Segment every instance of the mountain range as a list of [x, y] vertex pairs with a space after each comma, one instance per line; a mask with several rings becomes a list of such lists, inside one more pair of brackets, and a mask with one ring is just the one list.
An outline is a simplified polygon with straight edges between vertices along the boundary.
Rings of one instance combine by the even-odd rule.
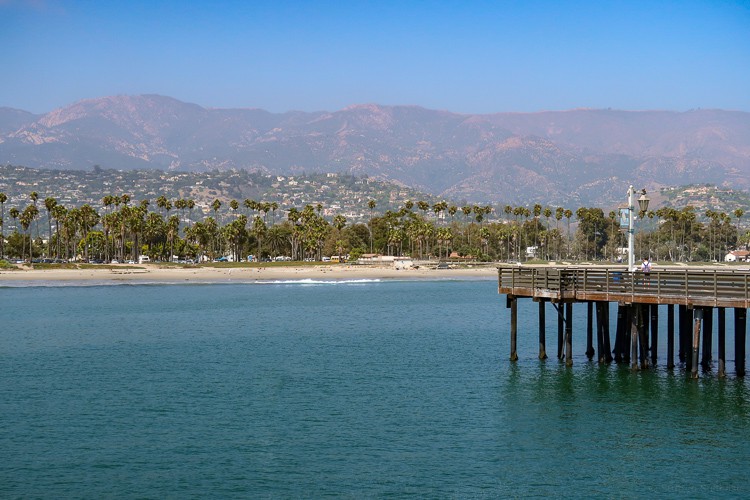
[[0, 108], [0, 163], [52, 169], [88, 169], [96, 165], [102, 168], [201, 171], [217, 169], [245, 169], [283, 175], [318, 172], [345, 172], [388, 180], [442, 197], [479, 203], [608, 204], [624, 200], [628, 184], [653, 190], [664, 186], [705, 183], [745, 190], [750, 189], [750, 113], [720, 110], [662, 111], [627, 111], [595, 109], [529, 113], [463, 114], [411, 106], [354, 105], [338, 111], [272, 113], [258, 109], [212, 109], [157, 95], [92, 98], [40, 115], [10, 108]]

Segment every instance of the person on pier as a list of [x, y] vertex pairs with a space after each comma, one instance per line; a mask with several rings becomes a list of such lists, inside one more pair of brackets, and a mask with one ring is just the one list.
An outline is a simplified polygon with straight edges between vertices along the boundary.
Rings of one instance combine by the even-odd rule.
[[643, 262], [641, 268], [641, 270], [644, 274], [644, 283], [646, 286], [650, 286], [650, 278], [651, 264], [648, 258], [649, 257], [644, 257]]

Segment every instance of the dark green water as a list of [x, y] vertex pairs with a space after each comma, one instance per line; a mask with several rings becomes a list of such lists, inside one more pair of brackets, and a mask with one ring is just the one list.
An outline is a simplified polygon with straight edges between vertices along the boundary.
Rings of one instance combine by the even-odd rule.
[[[733, 346], [728, 345], [728, 380], [705, 374], [697, 381], [687, 380], [683, 368], [665, 371], [663, 352], [658, 370], [633, 374], [626, 366], [601, 367], [585, 359], [585, 307], [575, 308], [574, 366], [570, 370], [556, 360], [537, 361], [536, 304], [521, 301], [519, 363], [509, 363], [509, 313], [493, 281], [399, 282], [101, 286], [0, 288], [0, 497], [174, 498], [207, 497], [425, 497], [492, 498], [513, 496], [574, 497], [747, 497], [750, 491], [750, 392], [748, 382], [734, 377]], [[548, 352], [555, 350], [556, 328], [550, 323]]]

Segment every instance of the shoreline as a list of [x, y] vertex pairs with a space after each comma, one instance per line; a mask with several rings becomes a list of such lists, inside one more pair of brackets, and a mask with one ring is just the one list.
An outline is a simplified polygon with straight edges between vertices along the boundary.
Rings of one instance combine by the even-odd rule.
[[431, 280], [454, 279], [497, 279], [497, 269], [493, 265], [473, 268], [439, 269], [421, 267], [416, 269], [397, 269], [390, 267], [378, 267], [345, 265], [325, 266], [234, 267], [228, 268], [205, 267], [189, 268], [173, 268], [150, 264], [143, 264], [135, 267], [123, 265], [121, 268], [116, 265], [100, 269], [93, 268], [77, 269], [34, 269], [0, 270], [0, 286], [28, 284], [32, 286], [44, 282], [95, 282], [108, 284], [121, 283], [154, 283], [173, 284], [196, 283], [247, 283], [280, 281], [313, 280], [339, 281], [344, 280]]

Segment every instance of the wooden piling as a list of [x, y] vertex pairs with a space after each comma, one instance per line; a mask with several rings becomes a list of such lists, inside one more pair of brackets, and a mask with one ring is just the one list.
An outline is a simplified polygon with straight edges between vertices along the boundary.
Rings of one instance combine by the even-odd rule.
[[638, 370], [638, 340], [639, 336], [638, 331], [638, 317], [637, 310], [634, 305], [629, 306], [630, 311], [629, 314], [631, 321], [631, 329], [630, 327], [631, 335], [631, 366], [632, 370]]
[[674, 305], [670, 303], [667, 307], [667, 369], [673, 369], [675, 365], [674, 362], [674, 328], [675, 324], [674, 309]]
[[651, 344], [650, 348], [651, 354], [651, 365], [655, 367], [657, 363], [658, 343], [658, 304], [653, 304], [649, 306], [650, 311], [651, 325]]
[[712, 348], [713, 308], [707, 307], [702, 308], [703, 314], [703, 335], [701, 359], [701, 366], [704, 371], [710, 370], [710, 364], [712, 360]]
[[687, 318], [687, 306], [680, 304], [678, 307], [679, 327], [678, 340], [679, 345], [678, 356], [680, 362], [686, 362], [686, 356], [687, 346], [686, 337], [687, 325], [690, 323]]
[[558, 331], [557, 354], [557, 358], [561, 361], [563, 357], [564, 335], [564, 324], [565, 320], [564, 315], [564, 309], [562, 304], [558, 304], [556, 305], [558, 324]]
[[606, 302], [601, 304], [603, 314], [602, 318], [603, 334], [603, 340], [604, 344], [603, 346], [605, 357], [606, 363], [611, 363], [613, 359], [611, 347], [610, 342], [610, 331], [609, 327], [610, 323], [609, 304], [610, 303]]
[[596, 321], [597, 343], [597, 360], [599, 364], [603, 364], [606, 360], [604, 348], [604, 337], [603, 339], [604, 326], [603, 307], [607, 303], [600, 302], [596, 302], [595, 306], [596, 310]]
[[593, 305], [594, 305], [592, 301], [586, 301], [587, 307], [587, 346], [585, 354], [590, 361], [593, 357], [595, 352], [593, 346]]
[[511, 310], [511, 347], [510, 360], [514, 362], [518, 360], [517, 349], [517, 305], [517, 299], [515, 298], [508, 297], [509, 306]]
[[572, 366], [573, 363], [572, 358], [572, 319], [573, 321], [572, 308], [573, 304], [569, 302], [565, 304], [565, 327], [566, 349], [565, 358], [566, 356], [566, 366]]
[[541, 299], [538, 303], [539, 337], [539, 359], [542, 360], [547, 359], [546, 348], [546, 329], [545, 306], [545, 301]]
[[648, 304], [638, 304], [635, 306], [638, 310], [638, 324], [639, 346], [641, 368], [645, 369], [649, 367], [649, 337], [648, 333], [649, 329], [649, 314], [648, 312], [649, 308]]
[[738, 377], [745, 377], [745, 354], [746, 334], [747, 310], [743, 308], [735, 308], [734, 311], [735, 335], [735, 356], [736, 372]]
[[726, 377], [726, 341], [725, 330], [726, 322], [725, 318], [726, 308], [720, 307], [717, 312], [718, 345], [718, 376], [722, 378]]
[[691, 358], [691, 378], [696, 379], [698, 378], [698, 360], [700, 340], [701, 326], [703, 315], [703, 309], [698, 307], [695, 311], [695, 315], [693, 329], [692, 349]]
[[692, 353], [693, 329], [694, 309], [686, 307], [684, 314], [685, 320], [684, 325], [681, 325], [685, 330], [683, 335], [685, 344], [684, 355], [686, 368], [687, 372], [692, 370], [692, 359], [693, 361]]
[[616, 333], [614, 353], [614, 361], [617, 363], [621, 363], [623, 359], [623, 340], [625, 328], [625, 306], [622, 304], [618, 304], [617, 311]]
[[630, 355], [632, 343], [632, 332], [633, 310], [633, 306], [629, 305], [625, 307], [624, 316], [625, 319], [623, 329], [622, 345], [623, 361], [625, 364], [629, 364], [632, 356]]

